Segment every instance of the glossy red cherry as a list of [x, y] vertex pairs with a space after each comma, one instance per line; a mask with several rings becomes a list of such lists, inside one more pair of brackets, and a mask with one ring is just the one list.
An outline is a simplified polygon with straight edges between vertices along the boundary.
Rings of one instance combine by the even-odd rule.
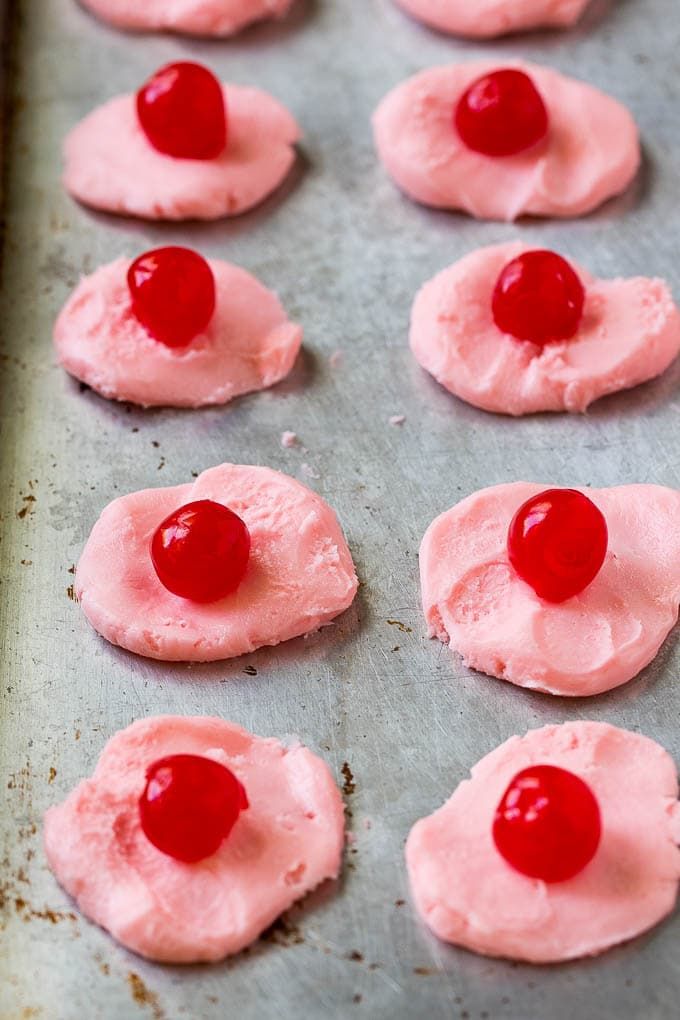
[[158, 578], [167, 589], [176, 595], [197, 602], [206, 603], [219, 600], [234, 591], [242, 581], [247, 567], [250, 549], [250, 537], [247, 527], [240, 517], [223, 505], [210, 500], [200, 500], [186, 504], [172, 513], [159, 526], [152, 537], [151, 556]]
[[192, 863], [213, 855], [231, 831], [241, 812], [249, 807], [244, 787], [229, 769], [212, 759], [190, 754], [177, 754], [157, 760], [147, 769], [145, 789], [139, 800], [140, 821], [145, 836], [159, 850], [178, 860]]
[[495, 845], [508, 864], [523, 874], [549, 883], [565, 881], [580, 873], [595, 855], [601, 838], [601, 821], [598, 803], [588, 785], [580, 778], [567, 770], [551, 765], [537, 765], [522, 770], [511, 781], [496, 810], [492, 832]]
[[161, 153], [177, 158], [208, 160], [217, 158], [227, 146], [227, 112], [222, 85], [207, 68], [193, 62], [178, 62], [164, 66], [153, 75], [137, 93], [137, 113], [140, 124], [151, 145]]
[[545, 250], [532, 250], [519, 255], [505, 266], [496, 283], [492, 297], [492, 311], [495, 323], [501, 331], [522, 340], [527, 340], [539, 345], [572, 338], [576, 333], [582, 318], [586, 293], [579, 278], [568, 262], [556, 253]]
[[480, 77], [466, 90], [455, 107], [454, 122], [456, 130], [467, 147], [475, 151], [491, 157], [502, 157], [514, 155], [536, 145], [547, 133], [549, 124], [547, 111], [540, 94], [528, 74], [516, 69], [501, 69]]
[[213, 272], [205, 259], [197, 253], [187, 248], [170, 246], [149, 251], [137, 258], [128, 269], [127, 280], [135, 316], [153, 338], [170, 347], [184, 347], [206, 329], [214, 314], [216, 298]]
[[510, 525], [507, 542], [509, 559], [517, 574], [532, 587], [538, 596], [550, 602], [562, 602], [580, 593], [594, 580], [601, 568], [607, 551], [608, 531], [604, 516], [591, 500], [582, 493], [571, 489], [551, 489], [538, 494], [525, 502], [516, 513]]

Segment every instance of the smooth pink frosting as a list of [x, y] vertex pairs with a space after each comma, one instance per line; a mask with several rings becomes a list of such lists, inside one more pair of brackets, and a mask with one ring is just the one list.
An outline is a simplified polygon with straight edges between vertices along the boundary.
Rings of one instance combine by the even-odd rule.
[[515, 415], [544, 411], [584, 411], [591, 402], [604, 395], [636, 385], [662, 373], [680, 352], [680, 313], [666, 284], [661, 280], [641, 277], [601, 281], [571, 261], [586, 291], [584, 315], [576, 336], [568, 341], [551, 343], [542, 348], [502, 333], [494, 323], [491, 307], [493, 287], [506, 264], [532, 246], [516, 242], [478, 249], [447, 268], [424, 285], [416, 297], [412, 310], [410, 346], [418, 362], [452, 393], [485, 410]]
[[[533, 730], [521, 738], [515, 735], [482, 759], [441, 809], [413, 825], [405, 850], [414, 902], [425, 922], [439, 938], [487, 955], [544, 963], [595, 955], [652, 927], [674, 908], [680, 876], [680, 816], [676, 767], [665, 750], [647, 737], [597, 722], [573, 722]], [[551, 764], [570, 770], [588, 783], [600, 805], [603, 837], [595, 856], [582, 872], [568, 881], [549, 884], [524, 876], [505, 863], [491, 839], [494, 812], [508, 784], [519, 771], [534, 764]]]
[[590, 0], [473, 0], [395, 0], [403, 9], [426, 24], [445, 32], [469, 37], [486, 38], [537, 27], [564, 27], [575, 23]]
[[189, 34], [211, 36], [229, 36], [255, 21], [270, 17], [282, 17], [290, 8], [294, 0], [145, 0], [141, 3], [137, 0], [81, 0], [82, 4], [103, 20], [124, 29], [141, 30], [167, 30]]
[[481, 489], [435, 519], [426, 532], [419, 551], [423, 607], [430, 633], [459, 653], [467, 666], [524, 687], [564, 696], [594, 695], [627, 682], [652, 660], [677, 620], [680, 598], [680, 491], [653, 485], [629, 485], [605, 489], [582, 489], [604, 514], [609, 532], [608, 552], [601, 571], [586, 591], [560, 604], [544, 602], [514, 571], [508, 560], [506, 545], [509, 525], [517, 509], [528, 499], [552, 486], [520, 482]]
[[[481, 219], [512, 220], [524, 214], [559, 217], [578, 216], [592, 210], [608, 198], [623, 191], [635, 176], [640, 160], [638, 132], [630, 113], [620, 103], [593, 87], [545, 67], [516, 61], [484, 60], [425, 70], [397, 86], [380, 102], [373, 119], [375, 140], [379, 155], [396, 183], [413, 199], [429, 206], [463, 210]], [[521, 68], [532, 78], [548, 109], [551, 127], [545, 140], [526, 152], [503, 158], [488, 157], [466, 148], [453, 127], [453, 111], [461, 95], [475, 79], [495, 69], [509, 66]]]
[[[74, 590], [91, 625], [109, 641], [144, 656], [169, 661], [210, 661], [233, 657], [313, 631], [332, 620], [352, 603], [358, 584], [351, 556], [335, 513], [318, 495], [285, 474], [263, 467], [226, 464], [204, 471], [192, 484], [138, 491], [114, 500], [103, 511], [89, 537], [77, 567]], [[237, 591], [216, 602], [203, 605], [174, 595], [159, 582], [149, 554], [152, 535], [165, 517], [187, 502], [208, 498], [228, 506], [244, 520], [251, 535], [251, 552], [246, 574]]]
[[122, 257], [81, 280], [56, 321], [54, 339], [59, 359], [66, 370], [106, 397], [145, 405], [196, 406], [224, 403], [241, 394], [271, 386], [288, 374], [300, 349], [302, 329], [289, 321], [276, 296], [242, 268], [222, 261], [210, 260], [216, 287], [216, 310], [207, 330], [184, 348], [170, 348], [150, 337], [133, 313], [126, 275], [131, 261]]
[[[47, 860], [61, 885], [75, 898], [81, 911], [131, 950], [158, 961], [181, 963], [217, 960], [242, 950], [297, 900], [326, 879], [336, 877], [340, 871], [344, 829], [343, 801], [326, 763], [301, 745], [285, 747], [278, 740], [255, 737], [237, 725], [217, 718], [161, 716], [142, 720], [119, 732], [106, 744], [92, 777], [81, 782], [62, 803], [47, 810], [43, 823]], [[182, 753], [209, 757], [227, 766], [245, 786], [249, 804], [216, 854], [197, 863], [182, 863], [161, 852], [147, 840], [141, 828], [137, 802], [144, 788], [146, 768], [161, 757]]]
[[64, 186], [72, 196], [87, 205], [112, 212], [156, 220], [212, 219], [241, 213], [258, 204], [278, 187], [287, 175], [295, 160], [294, 145], [301, 133], [291, 114], [269, 94], [259, 89], [228, 84], [223, 86], [229, 117], [229, 140], [224, 152], [214, 160], [177, 159], [163, 154], [154, 149], [139, 125], [133, 95], [117, 96], [93, 111], [70, 132], [64, 143]]

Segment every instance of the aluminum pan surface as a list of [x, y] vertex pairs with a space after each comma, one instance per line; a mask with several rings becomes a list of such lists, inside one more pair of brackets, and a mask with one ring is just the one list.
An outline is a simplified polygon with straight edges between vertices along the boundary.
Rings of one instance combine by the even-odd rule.
[[[453, 41], [416, 25], [387, 0], [309, 0], [281, 26], [263, 25], [228, 43], [193, 42], [167, 37], [130, 37], [106, 29], [69, 0], [21, 0], [12, 54], [14, 126], [8, 169], [8, 228], [4, 263], [2, 393], [2, 747], [5, 927], [0, 975], [0, 1016], [11, 1018], [225, 1018], [468, 1017], [506, 1020], [677, 1016], [680, 914], [647, 936], [595, 960], [541, 969], [488, 960], [439, 944], [424, 931], [408, 905], [402, 845], [412, 821], [439, 805], [478, 757], [512, 734], [543, 723], [579, 718], [605, 720], [653, 735], [680, 760], [678, 657], [675, 635], [641, 677], [614, 693], [586, 701], [555, 700], [469, 673], [442, 645], [426, 640], [419, 605], [416, 550], [432, 517], [481, 485], [519, 479], [598, 486], [643, 480], [680, 487], [678, 366], [657, 382], [600, 402], [585, 418], [539, 416], [513, 422], [477, 411], [451, 398], [414, 364], [405, 345], [410, 302], [420, 282], [474, 246], [519, 237], [558, 248], [602, 275], [664, 274], [679, 295], [677, 169], [680, 162], [677, 0], [595, 1], [582, 27], [572, 33], [538, 33], [486, 46]], [[350, 802], [356, 839], [340, 887], [314, 896], [289, 926], [238, 959], [213, 967], [165, 968], [139, 960], [79, 916], [47, 870], [38, 835], [42, 811], [90, 771], [106, 738], [136, 717], [161, 712], [221, 714], [265, 735], [297, 734], [339, 771], [347, 761], [357, 783]], [[339, 512], [364, 583], [354, 609], [321, 634], [227, 664], [166, 667], [116, 650], [95, 635], [68, 594], [72, 566], [100, 509], [117, 494], [144, 487], [185, 482], [193, 472], [229, 459], [279, 467], [316, 488]], [[631, 106], [641, 126], [648, 161], [632, 193], [581, 222], [498, 225], [421, 209], [400, 196], [375, 160], [369, 126], [370, 112], [387, 89], [421, 67], [491, 53], [546, 62], [598, 84]], [[276, 290], [306, 332], [305, 355], [285, 384], [222, 409], [187, 412], [133, 410], [82, 391], [55, 366], [50, 343], [52, 320], [80, 273], [116, 256], [166, 242], [191, 244], [246, 266]], [[294, 111], [304, 128], [303, 159], [286, 189], [263, 207], [237, 220], [201, 226], [152, 226], [89, 213], [66, 198], [59, 186], [60, 140], [74, 122], [110, 94], [133, 89], [155, 66], [184, 56], [205, 60], [228, 79], [267, 87]], [[284, 429], [297, 431], [307, 451], [280, 448]], [[387, 424], [393, 414], [407, 415], [402, 427]]]

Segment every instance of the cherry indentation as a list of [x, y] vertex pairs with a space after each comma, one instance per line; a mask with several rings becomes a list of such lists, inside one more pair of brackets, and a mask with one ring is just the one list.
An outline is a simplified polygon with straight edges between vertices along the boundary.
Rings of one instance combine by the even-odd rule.
[[228, 116], [222, 85], [208, 69], [199, 64], [191, 62], [176, 62], [160, 68], [138, 91], [136, 101], [139, 122], [148, 140], [157, 151], [176, 158], [207, 160], [215, 159], [224, 151], [227, 142]]
[[550, 602], [560, 603], [578, 594], [591, 584], [601, 569], [606, 555], [608, 543], [608, 530], [604, 516], [597, 506], [581, 492], [571, 489], [550, 489], [538, 494], [525, 502], [516, 512], [508, 531], [507, 548], [510, 561], [517, 574], [532, 587], [538, 596]]
[[589, 786], [579, 777], [570, 771], [551, 765], [535, 765], [521, 771], [512, 779], [497, 808], [492, 829], [493, 840], [500, 854], [516, 870], [527, 876], [549, 883], [566, 881], [581, 872], [594, 857], [601, 839], [601, 821], [599, 805]]
[[169, 246], [145, 252], [133, 262], [127, 273], [127, 280], [135, 316], [153, 338], [169, 347], [182, 347], [187, 345], [207, 328], [214, 314], [216, 301], [216, 292], [213, 272], [206, 260], [194, 250], [176, 246]]
[[186, 504], [168, 516], [156, 529], [151, 542], [151, 557], [157, 575], [162, 584], [175, 595], [200, 603], [207, 603], [219, 600], [236, 590], [245, 575], [250, 553], [250, 534], [243, 520], [231, 510], [219, 503], [205, 499]]
[[542, 98], [531, 78], [524, 72], [517, 69], [508, 68], [491, 72], [474, 81], [463, 94], [454, 109], [454, 125], [461, 139], [468, 148], [485, 155], [495, 157], [511, 156], [531, 148], [546, 136], [549, 125], [548, 113]]
[[163, 853], [183, 862], [193, 863], [213, 855], [229, 835], [241, 812], [249, 807], [245, 789], [230, 770], [213, 759], [191, 754], [176, 754], [156, 760], [146, 771], [146, 784], [139, 801], [139, 810], [142, 829], [148, 840]]

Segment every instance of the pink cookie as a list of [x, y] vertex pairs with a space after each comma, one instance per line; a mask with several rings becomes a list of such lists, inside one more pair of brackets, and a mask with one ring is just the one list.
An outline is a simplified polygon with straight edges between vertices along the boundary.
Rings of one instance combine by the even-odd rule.
[[302, 329], [289, 321], [276, 296], [244, 270], [223, 261], [210, 260], [216, 287], [216, 311], [206, 331], [185, 347], [171, 348], [151, 337], [133, 314], [127, 276], [130, 260], [121, 258], [83, 279], [62, 310], [55, 327], [54, 338], [59, 360], [66, 370], [106, 397], [145, 405], [196, 406], [225, 403], [236, 396], [273, 385], [289, 373], [301, 346]]
[[[109, 641], [144, 656], [169, 661], [210, 661], [230, 658], [314, 631], [331, 620], [352, 604], [358, 585], [351, 556], [335, 513], [318, 495], [288, 476], [264, 467], [225, 464], [205, 471], [191, 484], [140, 491], [118, 498], [105, 508], [91, 533], [76, 569], [75, 590], [84, 612], [93, 627]], [[251, 537], [250, 558], [244, 580], [234, 593], [214, 603], [197, 603], [175, 596], [159, 582], [149, 554], [153, 532], [168, 515], [185, 504], [206, 498], [228, 506], [244, 520]]]
[[203, 36], [227, 36], [235, 33], [253, 22], [272, 17], [282, 17], [292, 6], [293, 0], [145, 0], [144, 4], [136, 0], [80, 0], [83, 4], [103, 20], [123, 29], [140, 30], [164, 30]]
[[664, 281], [642, 277], [600, 281], [571, 262], [586, 291], [585, 313], [575, 338], [549, 344], [542, 348], [502, 333], [493, 320], [491, 304], [493, 291], [500, 272], [513, 259], [532, 247], [518, 241], [476, 250], [438, 274], [423, 286], [413, 304], [410, 338], [411, 349], [418, 362], [448, 390], [469, 403], [489, 411], [515, 415], [544, 411], [583, 411], [594, 400], [606, 394], [637, 385], [664, 372], [680, 351], [680, 314]]
[[448, 33], [477, 38], [488, 38], [516, 31], [540, 27], [564, 27], [574, 24], [587, 6], [590, 0], [477, 0], [473, 3], [468, 0], [395, 0], [403, 9], [426, 24]]
[[258, 89], [228, 84], [224, 86], [229, 118], [229, 139], [225, 151], [213, 160], [180, 159], [165, 155], [153, 148], [138, 122], [134, 95], [117, 96], [93, 111], [68, 134], [64, 147], [64, 185], [71, 195], [86, 205], [116, 213], [156, 220], [212, 219], [241, 213], [260, 203], [282, 183], [295, 161], [294, 143], [300, 138], [300, 130], [290, 113], [270, 95]]
[[[406, 857], [414, 901], [419, 914], [438, 937], [482, 954], [540, 963], [556, 962], [599, 953], [652, 927], [674, 909], [680, 875], [680, 818], [677, 771], [667, 751], [647, 737], [598, 722], [572, 722], [531, 731], [524, 737], [513, 736], [481, 760], [441, 809], [414, 824], [406, 844]], [[594, 859], [573, 879], [549, 884], [517, 873], [497, 851], [492, 838], [493, 815], [509, 783], [519, 771], [536, 764], [551, 764], [571, 771], [587, 782], [599, 803], [603, 835]]]
[[562, 696], [589, 696], [614, 688], [631, 679], [652, 660], [677, 620], [680, 597], [680, 492], [656, 485], [630, 485], [606, 489], [582, 489], [604, 514], [609, 532], [608, 554], [598, 576], [582, 593], [559, 604], [543, 601], [515, 572], [509, 562], [506, 547], [509, 524], [522, 503], [550, 486], [520, 482], [481, 489], [435, 519], [425, 534], [420, 549], [422, 604], [430, 633], [459, 653], [468, 667], [525, 687]]
[[514, 156], [492, 158], [466, 148], [453, 126], [453, 111], [462, 94], [477, 78], [499, 68], [499, 63], [486, 60], [428, 69], [398, 85], [381, 102], [373, 118], [375, 141], [380, 157], [399, 187], [416, 201], [439, 208], [460, 209], [482, 219], [513, 220], [524, 214], [560, 217], [583, 215], [629, 186], [639, 166], [640, 153], [637, 128], [629, 112], [618, 102], [591, 86], [540, 66], [513, 61], [510, 66], [525, 70], [541, 93], [551, 121], [547, 138], [533, 148]]
[[[343, 801], [326, 763], [301, 745], [285, 747], [278, 740], [255, 737], [237, 725], [217, 718], [163, 716], [141, 720], [116, 734], [106, 745], [91, 779], [83, 780], [62, 803], [47, 810], [43, 824], [47, 859], [60, 884], [75, 898], [82, 912], [135, 952], [161, 962], [184, 963], [219, 960], [246, 947], [284, 911], [324, 880], [336, 877], [340, 871], [344, 829]], [[177, 753], [208, 757], [228, 767], [245, 787], [249, 804], [215, 854], [196, 863], [183, 863], [159, 851], [145, 836], [140, 824], [138, 801], [144, 789], [146, 768], [159, 759]]]

